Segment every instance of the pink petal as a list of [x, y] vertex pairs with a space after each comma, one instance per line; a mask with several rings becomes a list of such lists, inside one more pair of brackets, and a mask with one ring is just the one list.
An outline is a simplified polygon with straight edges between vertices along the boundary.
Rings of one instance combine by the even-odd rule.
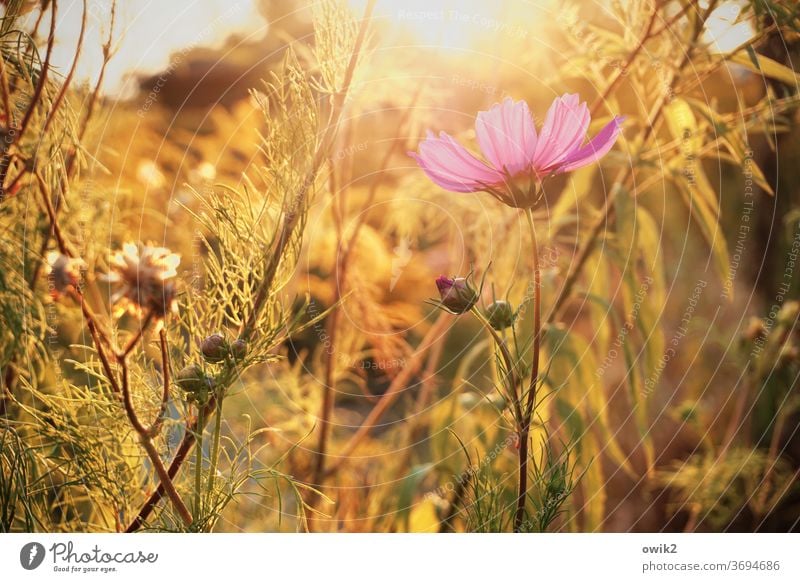
[[557, 165], [577, 149], [584, 140], [590, 121], [590, 116], [587, 105], [580, 102], [577, 94], [565, 94], [554, 101], [547, 113], [539, 138], [533, 160], [533, 165], [540, 174], [548, 174], [551, 168]]
[[514, 174], [529, 167], [537, 142], [536, 130], [527, 104], [523, 101], [516, 102], [507, 97], [502, 103], [495, 104], [490, 110], [478, 113], [476, 121], [476, 134], [482, 152], [497, 170]]
[[561, 173], [574, 170], [584, 166], [595, 162], [604, 156], [609, 151], [616, 141], [621, 131], [621, 126], [625, 119], [624, 115], [613, 118], [588, 144], [576, 150], [564, 159], [561, 164], [556, 169], [556, 173]]
[[503, 175], [490, 167], [478, 159], [446, 133], [442, 131], [438, 138], [429, 131], [428, 136], [419, 146], [419, 153], [409, 152], [410, 156], [414, 158], [429, 178], [442, 188], [456, 192], [472, 192], [484, 190], [486, 184], [495, 184], [503, 181]]

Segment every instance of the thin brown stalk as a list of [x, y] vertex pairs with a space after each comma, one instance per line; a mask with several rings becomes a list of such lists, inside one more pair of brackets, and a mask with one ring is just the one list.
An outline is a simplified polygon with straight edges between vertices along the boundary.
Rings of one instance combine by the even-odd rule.
[[[335, 268], [334, 294], [326, 331], [332, 346], [336, 345], [340, 315], [340, 301], [346, 290], [348, 273], [353, 250], [356, 245], [360, 232], [366, 221], [367, 212], [360, 212], [350, 235], [345, 237], [342, 226], [345, 210], [345, 197], [338, 193], [335, 184], [335, 171], [331, 170], [331, 194], [340, 199], [340, 205], [333, 204], [337, 238]], [[325, 383], [323, 389], [323, 400], [321, 409], [319, 438], [315, 454], [312, 481], [320, 486], [325, 476], [325, 461], [327, 453], [327, 445], [331, 428], [330, 423], [335, 403], [335, 348], [328, 351], [325, 363]], [[394, 141], [386, 151], [379, 167], [379, 172], [384, 172], [388, 167], [389, 162], [401, 141]], [[403, 127], [407, 122], [422, 89], [421, 84], [401, 117], [399, 128]], [[363, 208], [370, 208], [376, 196], [378, 181], [374, 180], [371, 184]]]
[[[444, 351], [445, 341], [438, 341], [432, 346], [427, 363], [423, 371], [422, 386], [416, 403], [414, 419], [418, 419], [425, 410], [431, 400], [432, 394], [437, 384], [437, 371]], [[411, 433], [415, 432], [416, 427], [412, 426]], [[414, 420], [411, 425], [415, 424]]]
[[110, 359], [107, 356], [101, 334], [97, 327], [94, 315], [86, 303], [84, 296], [76, 289], [72, 289], [71, 294], [74, 299], [81, 306], [82, 312], [104, 371], [113, 392], [118, 395], [122, 394], [114, 372], [111, 367]]
[[[205, 427], [199, 427], [199, 416], [186, 426], [183, 437], [167, 470], [167, 475], [171, 480], [175, 478], [186, 460], [196, 441], [196, 434]], [[140, 509], [137, 515], [128, 526], [125, 531], [129, 533], [137, 531], [145, 524], [156, 507], [166, 494], [166, 489], [163, 483], [159, 483], [157, 487], [150, 495]], [[216, 400], [213, 396], [203, 408], [203, 416], [206, 421], [210, 420], [210, 416], [216, 406]]]
[[[343, 210], [335, 201], [332, 205], [337, 241], [335, 262], [335, 272], [332, 307], [326, 322], [326, 330], [332, 349], [327, 350], [325, 361], [323, 395], [320, 416], [320, 423], [317, 447], [315, 453], [312, 474], [312, 482], [319, 485], [322, 481], [321, 477], [324, 472], [328, 438], [331, 430], [330, 422], [333, 412], [335, 398], [336, 346], [339, 326], [338, 324], [341, 311], [339, 305], [347, 278], [347, 268], [348, 264], [342, 253], [342, 230]], [[329, 179], [331, 195], [335, 196], [336, 190], [336, 168], [332, 162]]]
[[10, 128], [12, 121], [11, 117], [12, 113], [10, 95], [10, 89], [8, 81], [8, 76], [6, 70], [5, 58], [0, 58], [0, 91], [2, 95], [3, 104], [6, 117], [6, 126]]
[[[14, 143], [20, 143], [26, 132], [29, 126], [30, 121], [41, 98], [48, 78], [55, 37], [55, 32], [57, 16], [57, 0], [51, 0], [51, 20], [49, 29], [45, 59], [41, 68], [40, 76], [28, 107], [14, 139]], [[5, 171], [3, 171], [2, 178], [5, 178]]]
[[137, 331], [128, 341], [123, 348], [117, 355], [118, 360], [126, 358], [135, 347], [141, 339], [146, 329], [152, 321], [154, 317], [153, 311], [149, 311], [142, 323], [139, 326]]
[[658, 36], [665, 31], [671, 28], [676, 23], [692, 8], [696, 7], [699, 0], [692, 0], [685, 3], [680, 10], [667, 20], [658, 28], [652, 32], [652, 37]]
[[74, 254], [70, 249], [61, 231], [57, 215], [52, 202], [50, 189], [41, 174], [39, 170], [35, 170], [34, 174], [39, 184], [45, 209], [50, 223], [51, 232], [55, 239], [61, 253], [66, 256], [74, 258]]
[[661, 8], [661, 4], [656, 4], [648, 21], [644, 31], [635, 47], [628, 56], [622, 66], [618, 68], [610, 81], [601, 95], [597, 97], [590, 108], [590, 115], [594, 116], [599, 110], [609, 96], [627, 74], [630, 67], [644, 47], [647, 41], [653, 37], [652, 30]]
[[[116, 20], [116, 12], [117, 2], [114, 0], [111, 5], [109, 31], [108, 35], [102, 47], [103, 60], [101, 64], [97, 79], [86, 107], [86, 113], [82, 120], [77, 140], [78, 146], [82, 143], [95, 110], [104, 81], [108, 64], [113, 56], [113, 52], [111, 48]], [[68, 178], [73, 175], [77, 158], [76, 152], [71, 152], [68, 157], [66, 174]]]
[[168, 347], [166, 328], [162, 328], [159, 333], [163, 386], [161, 402], [158, 413], [155, 420], [148, 431], [148, 435], [152, 437], [156, 436], [159, 432], [164, 420], [169, 400], [170, 392], [170, 371]]
[[121, 385], [124, 408], [129, 421], [139, 436], [139, 440], [146, 452], [168, 496], [185, 524], [189, 526], [193, 522], [191, 514], [176, 489], [151, 438], [152, 427], [149, 428], [143, 425], [136, 412], [132, 399], [128, 378], [128, 368], [125, 356], [118, 359], [121, 369]]
[[530, 230], [531, 238], [534, 294], [533, 303], [533, 337], [531, 375], [529, 387], [526, 396], [525, 407], [519, 430], [518, 469], [518, 490], [517, 505], [514, 522], [514, 532], [521, 531], [525, 516], [525, 507], [527, 499], [527, 488], [529, 453], [529, 437], [533, 414], [536, 408], [536, 397], [539, 379], [539, 366], [541, 342], [541, 279], [537, 239], [532, 214], [529, 209], [526, 214]]
[[352, 454], [370, 432], [374, 428], [408, 383], [411, 378], [419, 369], [425, 354], [438, 340], [452, 320], [450, 313], [442, 312], [423, 338], [416, 350], [409, 359], [408, 364], [392, 381], [386, 391], [342, 449], [337, 454], [337, 459], [328, 467], [325, 477], [332, 475], [350, 460]]
[[56, 115], [72, 83], [82, 51], [83, 47], [87, 21], [87, 0], [82, 0], [82, 16], [80, 29], [73, 61], [70, 70], [62, 83], [59, 91], [56, 97], [53, 101], [47, 118], [41, 131], [42, 135], [46, 134]]
[[174, 484], [161, 459], [157, 450], [148, 436], [140, 434], [140, 441], [152, 463], [159, 477], [160, 485], [164, 487], [166, 493], [178, 512], [184, 524], [188, 526], [192, 524], [192, 518], [191, 514], [175, 488]]

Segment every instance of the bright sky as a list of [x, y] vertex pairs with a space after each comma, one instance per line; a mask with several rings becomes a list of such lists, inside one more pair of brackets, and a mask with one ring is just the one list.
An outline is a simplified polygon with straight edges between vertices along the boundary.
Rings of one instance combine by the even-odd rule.
[[[128, 96], [136, 87], [130, 72], [152, 73], [166, 68], [171, 53], [192, 46], [217, 46], [233, 33], [252, 34], [254, 39], [267, 34], [267, 21], [257, 8], [258, 0], [118, 0], [118, 30], [124, 27], [125, 33], [118, 42], [118, 52], [107, 67], [105, 87], [109, 95]], [[552, 14], [554, 0], [378, 0], [375, 17], [393, 28], [412, 30], [420, 43], [458, 50], [470, 48], [478, 38], [495, 37], [499, 39], [530, 34], [536, 23], [541, 26], [542, 15]], [[77, 73], [80, 79], [95, 80], [102, 60], [101, 45], [108, 31], [111, 0], [86, 0], [90, 16], [83, 56]], [[717, 43], [717, 50], [724, 51], [739, 45], [753, 34], [750, 23], [736, 23], [742, 0], [722, 2], [709, 22], [706, 39]], [[59, 5], [57, 44], [53, 62], [62, 71], [67, 71], [71, 65], [81, 20], [83, 0], [60, 0]], [[366, 0], [347, 0], [358, 14], [363, 10]], [[47, 18], [42, 26], [50, 26]]]
[[[118, 29], [126, 31], [118, 43], [118, 52], [108, 65], [105, 84], [107, 92], [114, 95], [125, 95], [135, 85], [127, 74], [132, 71], [155, 72], [164, 68], [168, 63], [170, 54], [186, 47], [218, 45], [232, 33], [253, 33], [255, 38], [263, 37], [267, 30], [266, 20], [259, 12], [253, 0], [119, 0], [117, 17]], [[107, 34], [110, 17], [111, 0], [87, 0], [89, 19], [83, 57], [78, 68], [79, 78], [95, 80], [102, 61], [101, 45]], [[60, 0], [57, 22], [57, 49], [54, 53], [53, 62], [60, 70], [66, 72], [71, 66], [81, 22], [83, 0]], [[47, 20], [41, 26], [50, 26]]]

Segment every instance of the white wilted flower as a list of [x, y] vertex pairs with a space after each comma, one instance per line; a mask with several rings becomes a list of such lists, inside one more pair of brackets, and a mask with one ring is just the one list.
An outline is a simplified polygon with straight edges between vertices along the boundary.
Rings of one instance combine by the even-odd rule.
[[81, 259], [71, 258], [57, 251], [52, 251], [47, 254], [46, 261], [46, 272], [49, 282], [51, 295], [56, 299], [68, 291], [69, 287], [77, 287], [80, 280], [80, 270], [85, 264]]
[[176, 288], [174, 279], [177, 274], [177, 267], [180, 262], [180, 256], [163, 247], [159, 247], [143, 244], [126, 243], [112, 258], [107, 280], [116, 285], [117, 289], [112, 297], [112, 301], [118, 304], [118, 315], [125, 311], [139, 316], [151, 312], [156, 318], [162, 318], [175, 307]]

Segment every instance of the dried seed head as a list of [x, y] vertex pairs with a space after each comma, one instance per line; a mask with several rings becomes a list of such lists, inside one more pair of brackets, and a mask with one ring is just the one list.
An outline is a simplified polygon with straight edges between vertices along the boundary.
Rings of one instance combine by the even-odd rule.
[[111, 270], [106, 278], [118, 288], [111, 299], [119, 305], [118, 314], [127, 311], [140, 316], [150, 311], [158, 318], [164, 318], [169, 311], [175, 310], [176, 285], [173, 280], [176, 276], [180, 257], [166, 248], [141, 244], [126, 243], [121, 251], [115, 254], [111, 262]]
[[55, 299], [67, 292], [69, 288], [77, 288], [80, 278], [80, 269], [84, 264], [81, 259], [70, 258], [58, 252], [54, 251], [47, 254], [47, 265], [46, 270], [49, 280], [51, 294]]

